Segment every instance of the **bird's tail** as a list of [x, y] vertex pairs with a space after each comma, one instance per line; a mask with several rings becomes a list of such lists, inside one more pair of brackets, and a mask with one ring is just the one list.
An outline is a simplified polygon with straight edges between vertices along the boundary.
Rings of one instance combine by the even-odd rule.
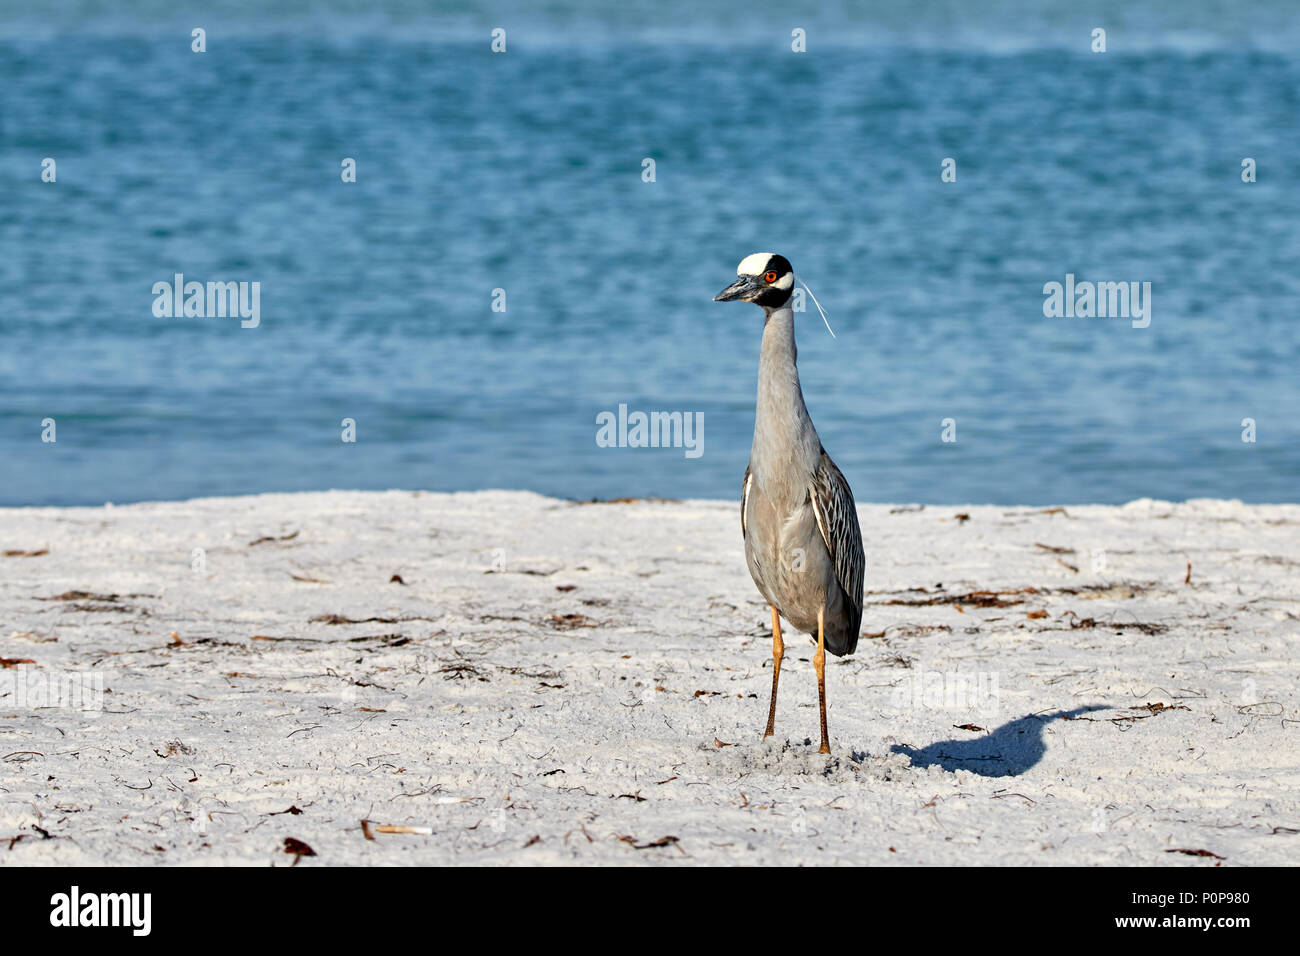
[[853, 654], [857, 646], [861, 622], [861, 613], [855, 615], [839, 629], [827, 629], [824, 633], [825, 648], [828, 653], [840, 657]]

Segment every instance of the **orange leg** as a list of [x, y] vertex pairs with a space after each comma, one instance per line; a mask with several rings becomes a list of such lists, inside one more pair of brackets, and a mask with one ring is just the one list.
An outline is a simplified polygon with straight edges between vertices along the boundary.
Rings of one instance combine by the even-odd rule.
[[781, 635], [779, 614], [775, 608], [770, 606], [772, 620], [773, 640], [773, 678], [768, 722], [764, 738], [774, 735], [774, 726], [776, 711], [779, 676], [784, 649]]
[[830, 753], [828, 737], [826, 713], [825, 682], [824, 618], [824, 608], [818, 612], [818, 637], [817, 650], [814, 657], [814, 665], [817, 674], [820, 714], [821, 745], [818, 753], [826, 754]]

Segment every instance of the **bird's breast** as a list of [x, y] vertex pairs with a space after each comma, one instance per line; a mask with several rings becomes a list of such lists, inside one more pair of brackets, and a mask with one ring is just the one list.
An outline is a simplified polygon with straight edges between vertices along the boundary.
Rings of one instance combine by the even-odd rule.
[[767, 601], [799, 630], [815, 629], [816, 615], [825, 598], [824, 585], [829, 559], [805, 485], [801, 496], [780, 483], [764, 485], [760, 476], [752, 479], [745, 502], [746, 520], [745, 548], [747, 563], [754, 582]]

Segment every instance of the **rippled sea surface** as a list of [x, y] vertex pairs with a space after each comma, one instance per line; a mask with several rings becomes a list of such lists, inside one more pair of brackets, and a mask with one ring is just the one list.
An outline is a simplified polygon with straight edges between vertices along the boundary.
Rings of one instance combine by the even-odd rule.
[[[676, 1], [636, 8], [617, 4], [447, 5], [287, 5], [269, 20], [252, 5], [150, 5], [105, 19], [89, 3], [4, 11], [0, 62], [0, 504], [81, 504], [319, 488], [531, 489], [560, 496], [736, 497], [749, 451], [762, 314], [752, 306], [711, 302], [748, 252], [783, 252], [821, 299], [839, 338], [831, 339], [813, 308], [798, 317], [802, 386], [821, 435], [862, 501], [1035, 504], [1208, 496], [1295, 502], [1300, 481], [1300, 63], [1293, 5], [1115, 4], [1079, 14], [1071, 4], [988, 4], [979, 18], [961, 3], [855, 12], [855, 5], [751, 3], [709, 10]], [[157, 318], [152, 287], [178, 273], [190, 280], [259, 282], [260, 326], [244, 329], [237, 318]], [[1043, 285], [1076, 280], [1151, 282], [1151, 325], [1136, 330], [1126, 318], [1045, 318]], [[598, 447], [596, 416], [619, 408], [703, 413], [703, 451]], [[1106, 53], [1089, 52], [1094, 26], [1108, 27]], [[807, 29], [807, 53], [790, 51], [792, 28]], [[190, 30], [205, 27], [207, 53], [192, 53]], [[492, 28], [506, 29], [507, 52], [491, 53]], [[356, 159], [357, 182], [341, 182], [342, 159]], [[57, 182], [41, 182], [43, 158], [56, 160]], [[957, 182], [940, 181], [943, 159], [956, 160]], [[1256, 160], [1257, 182], [1242, 183], [1243, 158]], [[355, 420], [356, 442], [341, 442], [342, 420]], [[44, 419], [54, 419], [57, 442], [42, 442]], [[1253, 419], [1257, 441], [1242, 442], [1243, 419]], [[944, 419], [955, 421], [956, 442], [941, 441]]]

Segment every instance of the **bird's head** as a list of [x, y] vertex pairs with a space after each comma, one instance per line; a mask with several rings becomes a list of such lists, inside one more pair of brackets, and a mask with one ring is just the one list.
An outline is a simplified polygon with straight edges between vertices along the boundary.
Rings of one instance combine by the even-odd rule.
[[714, 297], [714, 301], [743, 301], [755, 303], [766, 309], [777, 308], [785, 304], [793, 291], [794, 275], [790, 261], [778, 254], [762, 252], [749, 255], [740, 262], [737, 268], [737, 280]]

